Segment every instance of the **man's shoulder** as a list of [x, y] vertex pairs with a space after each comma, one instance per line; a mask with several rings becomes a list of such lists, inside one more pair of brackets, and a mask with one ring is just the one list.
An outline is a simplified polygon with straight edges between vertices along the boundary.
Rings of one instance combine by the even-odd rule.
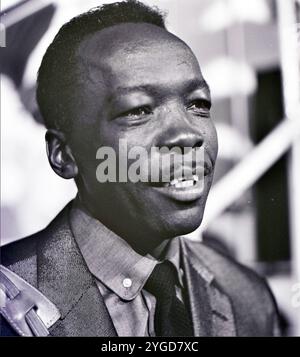
[[37, 258], [39, 247], [42, 246], [43, 242], [63, 233], [69, 225], [67, 216], [69, 204], [49, 223], [49, 225], [42, 230], [29, 236], [23, 238], [3, 246], [1, 246], [1, 264], [17, 274], [35, 287], [37, 278]]
[[233, 309], [234, 318], [239, 336], [280, 336], [280, 332], [277, 306], [274, 298], [265, 278], [264, 278], [251, 269], [241, 264], [228, 255], [218, 251], [205, 244], [197, 242], [189, 242], [190, 252], [190, 256], [194, 257], [194, 264], [202, 265], [212, 274], [212, 285], [221, 291], [228, 297]]
[[257, 312], [261, 309], [261, 312], [267, 312], [268, 309], [271, 314], [274, 310], [274, 305], [275, 303], [273, 295], [265, 278], [260, 275], [252, 269], [238, 262], [229, 255], [218, 251], [205, 244], [196, 242], [192, 242], [190, 245], [199, 259], [213, 275], [215, 283], [240, 306], [249, 306], [253, 303]]
[[228, 282], [231, 278], [229, 273], [235, 273], [252, 282], [259, 285], [264, 285], [264, 278], [257, 273], [252, 269], [240, 263], [236, 260], [229, 254], [217, 250], [202, 242], [193, 241], [188, 243], [189, 247], [193, 250], [196, 255], [213, 274], [217, 278], [220, 274], [223, 279], [223, 276], [227, 276]]
[[36, 265], [37, 261], [36, 252], [37, 241], [39, 237], [41, 232], [37, 233], [6, 245], [1, 247], [1, 264], [18, 275], [24, 279], [32, 285], [36, 286]]

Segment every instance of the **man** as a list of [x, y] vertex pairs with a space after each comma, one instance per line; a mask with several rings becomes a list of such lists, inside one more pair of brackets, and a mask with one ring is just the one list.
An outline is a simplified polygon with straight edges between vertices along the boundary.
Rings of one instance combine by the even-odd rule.
[[[54, 171], [65, 179], [75, 178], [79, 194], [45, 230], [2, 249], [2, 264], [33, 286], [56, 306], [51, 309], [56, 317], [43, 322], [52, 336], [257, 336], [278, 334], [276, 307], [266, 283], [254, 273], [198, 242], [193, 242], [181, 237], [197, 228], [201, 222], [208, 193], [211, 185], [217, 152], [217, 138], [213, 122], [210, 116], [210, 93], [194, 55], [187, 45], [165, 29], [163, 16], [159, 12], [136, 1], [125, 1], [100, 7], [79, 16], [63, 26], [45, 54], [39, 71], [37, 97], [40, 109], [48, 129], [46, 137], [49, 161]], [[165, 164], [160, 165], [160, 173], [169, 168], [170, 181], [137, 180], [102, 180], [99, 176], [99, 159], [105, 159], [99, 153], [99, 148], [110, 148], [116, 155], [117, 162], [121, 162], [120, 142], [126, 142], [128, 151], [137, 147], [148, 153], [154, 148], [180, 148], [175, 156], [185, 156], [187, 148], [190, 153], [204, 152], [202, 172], [192, 158], [192, 169], [183, 177], [175, 176], [179, 165]], [[32, 323], [32, 306], [24, 298], [21, 304], [24, 321], [14, 329], [30, 328], [33, 333], [39, 321]], [[13, 333], [7, 314], [15, 309], [2, 310], [4, 330], [6, 334]], [[140, 174], [150, 175], [147, 169], [152, 165], [153, 157], [149, 161], [140, 158]], [[11, 301], [20, 295], [11, 293]], [[132, 162], [132, 157], [127, 159], [127, 168]], [[54, 313], [56, 307], [59, 317]]]

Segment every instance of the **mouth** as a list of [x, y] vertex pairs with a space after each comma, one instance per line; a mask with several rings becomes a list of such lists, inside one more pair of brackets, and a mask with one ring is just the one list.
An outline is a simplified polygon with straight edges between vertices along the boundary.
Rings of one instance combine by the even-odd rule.
[[177, 189], [185, 188], [189, 188], [195, 186], [200, 179], [198, 175], [192, 175], [192, 177], [184, 177], [176, 179], [173, 179], [172, 181], [165, 183], [164, 187], [174, 187]]
[[204, 180], [204, 175], [200, 176], [193, 174], [195, 175], [187, 176], [178, 179], [174, 179], [170, 182], [164, 183], [158, 186], [153, 186], [153, 189], [164, 195], [164, 196], [176, 201], [183, 202], [191, 202], [200, 199], [203, 195], [205, 187]]

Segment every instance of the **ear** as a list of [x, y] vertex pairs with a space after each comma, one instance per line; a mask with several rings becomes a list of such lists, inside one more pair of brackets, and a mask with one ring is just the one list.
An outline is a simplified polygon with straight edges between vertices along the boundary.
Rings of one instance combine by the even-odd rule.
[[49, 129], [51, 130], [47, 130], [45, 138], [47, 147], [47, 154], [49, 162], [54, 172], [63, 178], [68, 179], [75, 178], [78, 174], [78, 168], [74, 158], [72, 154], [71, 150], [66, 141], [65, 136], [62, 132], [54, 129]]

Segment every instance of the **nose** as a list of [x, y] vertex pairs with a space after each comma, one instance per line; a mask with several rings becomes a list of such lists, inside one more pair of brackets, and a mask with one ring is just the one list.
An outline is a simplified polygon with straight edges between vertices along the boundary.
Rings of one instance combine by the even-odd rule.
[[201, 147], [203, 144], [203, 138], [201, 134], [193, 132], [194, 131], [185, 130], [182, 128], [172, 128], [165, 131], [162, 138], [161, 137], [160, 145], [158, 146], [163, 146], [169, 148], [167, 149], [171, 149], [175, 147], [179, 147], [182, 151], [183, 153], [184, 148], [188, 149], [193, 149]]
[[188, 118], [185, 118], [183, 112], [180, 116], [178, 112], [175, 118], [175, 116], [164, 121], [164, 125], [162, 125], [162, 130], [160, 135], [158, 139], [158, 147], [167, 147], [169, 150], [175, 147], [179, 147], [183, 153], [185, 147], [188, 152], [188, 148], [193, 149], [198, 148], [202, 146], [204, 142], [203, 136], [199, 130], [189, 122]]

